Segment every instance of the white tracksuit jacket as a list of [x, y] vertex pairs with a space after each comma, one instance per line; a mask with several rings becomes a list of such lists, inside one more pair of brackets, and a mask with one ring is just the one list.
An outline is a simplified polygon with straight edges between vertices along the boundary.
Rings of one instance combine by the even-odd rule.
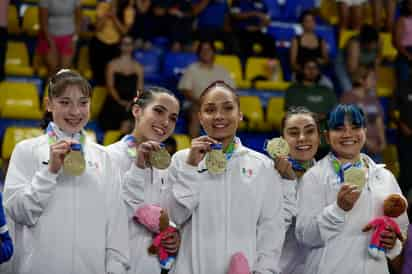
[[[372, 232], [364, 233], [361, 229], [370, 221], [383, 213], [383, 200], [391, 193], [402, 193], [393, 175], [381, 165], [377, 165], [367, 156], [362, 154], [363, 159], [367, 160], [368, 168], [366, 184], [352, 210], [346, 212], [339, 208], [336, 201], [338, 192], [341, 186], [331, 163], [330, 153], [304, 174], [298, 193], [298, 206], [296, 230], [296, 236], [298, 241], [310, 248], [304, 270], [304, 274], [346, 274], [350, 273], [357, 274], [389, 274], [386, 260], [375, 260], [368, 255], [368, 246]], [[408, 222], [406, 213], [396, 219], [402, 231], [406, 231]]]
[[283, 204], [282, 195], [281, 178], [274, 168], [271, 160], [264, 155], [242, 146], [240, 141], [228, 163], [227, 170], [221, 175], [212, 175], [205, 171], [205, 160], [201, 161], [197, 167], [189, 166], [186, 161], [189, 150], [183, 150], [176, 153], [173, 158], [169, 173], [169, 180], [172, 190], [171, 195], [168, 200], [170, 213], [174, 221], [182, 227], [181, 233], [182, 241], [174, 273], [179, 274], [225, 274], [227, 270], [231, 256], [236, 252], [242, 251], [246, 256], [254, 272], [264, 274], [279, 273], [279, 259], [283, 243], [285, 226], [282, 211]]
[[121, 199], [120, 178], [118, 170], [113, 168], [109, 156], [102, 147], [87, 140], [84, 146], [86, 165], [85, 173], [78, 177], [66, 176], [61, 171], [57, 174], [53, 174], [48, 171], [49, 147], [47, 134], [39, 137], [25, 140], [16, 145], [11, 158], [6, 180], [4, 194], [4, 204], [8, 214], [14, 222], [13, 232], [18, 253], [14, 259], [12, 274], [102, 274], [106, 273], [125, 274], [128, 267], [129, 257], [126, 211]]

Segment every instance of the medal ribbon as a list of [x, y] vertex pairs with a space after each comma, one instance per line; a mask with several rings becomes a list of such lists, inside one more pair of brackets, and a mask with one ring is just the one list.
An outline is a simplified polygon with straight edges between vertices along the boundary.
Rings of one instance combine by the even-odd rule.
[[[51, 145], [55, 143], [60, 139], [61, 139], [65, 138], [61, 136], [63, 134], [53, 122], [50, 122], [47, 127], [46, 132], [48, 136], [48, 141], [49, 145]], [[73, 134], [73, 139], [79, 142], [81, 146], [81, 153], [84, 154], [84, 149], [83, 149], [85, 141], [85, 135], [84, 131], [79, 132], [81, 133]]]
[[230, 143], [226, 149], [226, 150], [223, 151], [225, 155], [227, 160], [230, 160], [233, 155], [234, 152], [238, 145], [238, 138], [234, 137], [236, 138]]
[[361, 159], [358, 160], [354, 163], [349, 163], [341, 164], [334, 154], [332, 152], [331, 157], [331, 159], [333, 168], [339, 179], [339, 183], [343, 183], [344, 181], [344, 171], [348, 170], [350, 168], [354, 167], [358, 168], [362, 168], [363, 167], [363, 163]]
[[137, 143], [136, 138], [132, 135], [126, 135], [123, 139], [123, 143], [124, 141], [127, 145], [127, 154], [132, 158], [136, 158], [137, 154], [136, 149]]
[[303, 172], [303, 173], [305, 172], [314, 165], [314, 160], [304, 161], [298, 161], [294, 159], [289, 156], [288, 157], [288, 161], [292, 164], [292, 168], [294, 171]]

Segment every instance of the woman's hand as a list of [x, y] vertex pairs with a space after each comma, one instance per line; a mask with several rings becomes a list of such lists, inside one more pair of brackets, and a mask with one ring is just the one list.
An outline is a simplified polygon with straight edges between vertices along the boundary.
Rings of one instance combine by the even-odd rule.
[[217, 141], [207, 136], [200, 136], [202, 137], [195, 138], [192, 140], [191, 147], [189, 154], [186, 161], [189, 165], [196, 166], [197, 166], [202, 159], [203, 159], [207, 152], [211, 151], [210, 145], [218, 143]]
[[71, 143], [67, 141], [63, 140], [51, 145], [49, 151], [49, 162], [48, 166], [49, 172], [54, 173], [58, 173], [58, 172], [62, 166], [63, 165], [65, 156], [70, 152], [70, 147]]
[[380, 240], [381, 246], [387, 250], [388, 250], [392, 249], [395, 245], [396, 244], [397, 236], [395, 232], [391, 226], [387, 226], [384, 231], [380, 234]]
[[163, 236], [161, 240], [161, 243], [168, 253], [172, 254], [176, 254], [178, 252], [180, 245], [180, 235], [177, 230], [173, 232], [166, 232]]
[[160, 143], [159, 143], [155, 141], [148, 141], [142, 143], [136, 147], [137, 155], [135, 163], [137, 167], [143, 169], [151, 165], [149, 163], [150, 155], [152, 152], [160, 150]]
[[337, 195], [337, 203], [340, 208], [345, 211], [350, 211], [360, 196], [360, 192], [357, 187], [358, 186], [347, 184], [343, 184], [340, 190]]
[[283, 156], [279, 156], [275, 158], [274, 165], [275, 169], [279, 172], [282, 177], [287, 179], [292, 180], [296, 179], [296, 175], [294, 171], [293, 172], [292, 164], [288, 161], [287, 157]]

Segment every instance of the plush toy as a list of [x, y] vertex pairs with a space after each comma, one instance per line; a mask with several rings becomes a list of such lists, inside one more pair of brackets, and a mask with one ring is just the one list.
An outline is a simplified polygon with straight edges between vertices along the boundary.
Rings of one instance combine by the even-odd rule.
[[227, 274], [250, 274], [250, 270], [249, 265], [247, 259], [243, 253], [242, 252], [238, 252], [232, 255]]
[[153, 205], [144, 205], [136, 210], [134, 217], [134, 220], [142, 224], [149, 230], [155, 234], [153, 239], [152, 244], [148, 249], [149, 254], [156, 255], [158, 256], [161, 268], [163, 273], [167, 273], [167, 270], [171, 269], [172, 266], [176, 258], [174, 254], [169, 254], [163, 246], [161, 241], [166, 234], [177, 232], [176, 228], [169, 225], [169, 218], [167, 212], [160, 207]]
[[384, 215], [377, 217], [370, 222], [363, 228], [363, 232], [366, 232], [372, 229], [374, 229], [368, 249], [369, 255], [375, 259], [381, 259], [385, 258], [386, 254], [385, 248], [381, 246], [380, 239], [381, 233], [389, 227], [395, 232], [398, 238], [402, 241], [403, 239], [399, 226], [392, 218], [395, 218], [399, 216], [404, 213], [407, 207], [407, 204], [405, 200], [401, 195], [397, 194], [391, 194], [384, 200], [383, 207]]

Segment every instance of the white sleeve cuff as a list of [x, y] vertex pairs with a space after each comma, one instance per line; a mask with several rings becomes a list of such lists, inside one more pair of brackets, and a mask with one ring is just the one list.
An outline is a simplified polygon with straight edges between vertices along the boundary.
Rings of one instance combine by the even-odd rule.
[[337, 202], [336, 202], [326, 207], [326, 210], [328, 214], [329, 214], [339, 221], [344, 222], [346, 218], [347, 212], [342, 209], [338, 206]]
[[56, 181], [57, 177], [62, 173], [62, 168], [60, 168], [60, 169], [57, 173], [53, 173], [49, 171], [48, 166], [43, 167], [38, 173], [40, 176], [40, 177], [45, 179], [49, 181]]
[[386, 257], [392, 260], [401, 254], [403, 245], [401, 241], [398, 239], [397, 239], [395, 244], [394, 247], [386, 252]]

